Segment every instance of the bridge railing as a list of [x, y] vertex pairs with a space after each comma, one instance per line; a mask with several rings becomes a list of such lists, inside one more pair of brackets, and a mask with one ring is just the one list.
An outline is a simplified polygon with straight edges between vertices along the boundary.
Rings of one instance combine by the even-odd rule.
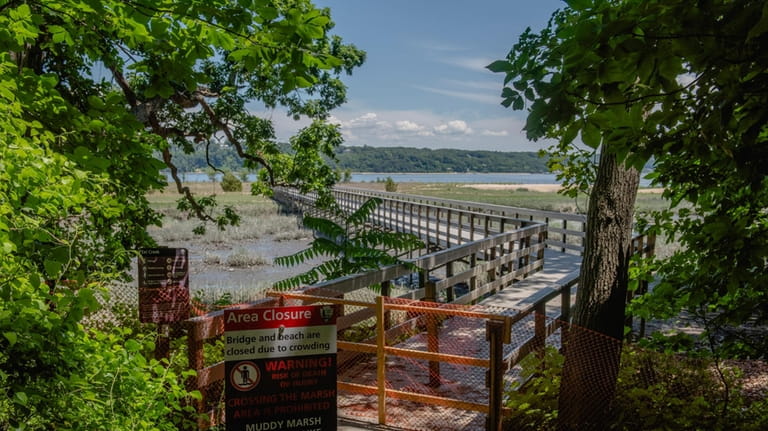
[[[450, 248], [454, 246], [472, 242], [498, 234], [528, 226], [543, 224], [539, 221], [516, 218], [511, 215], [491, 212], [487, 213], [466, 208], [441, 206], [430, 202], [422, 202], [406, 199], [400, 199], [393, 196], [379, 196], [338, 190], [334, 190], [334, 196], [340, 208], [348, 212], [354, 211], [370, 198], [375, 196], [381, 198], [382, 202], [377, 208], [370, 221], [378, 225], [394, 231], [411, 233], [418, 236], [431, 246], [439, 248]], [[274, 198], [299, 209], [310, 215], [323, 214], [322, 210], [315, 207], [317, 195], [313, 193], [303, 194], [294, 189], [284, 188], [274, 188]]]
[[426, 196], [395, 193], [348, 187], [334, 187], [334, 195], [339, 202], [358, 202], [374, 196], [389, 200], [405, 202], [410, 202], [442, 208], [459, 210], [488, 216], [532, 222], [545, 223], [549, 226], [548, 232], [547, 247], [570, 253], [579, 254], [583, 253], [586, 234], [586, 216], [582, 214], [574, 214], [530, 209], [491, 204], [445, 199]]
[[[386, 296], [436, 303], [471, 304], [508, 286], [543, 267], [547, 225], [539, 223], [510, 231], [492, 234], [488, 237], [406, 260], [404, 264], [389, 266], [377, 270], [325, 281], [314, 285], [303, 292], [326, 296], [330, 300], [343, 301], [366, 294], [371, 297]], [[221, 411], [215, 405], [223, 387], [224, 372], [222, 362], [206, 366], [204, 347], [223, 335], [223, 312], [219, 311], [184, 321], [188, 334], [188, 351], [190, 367], [198, 373], [190, 382], [190, 389], [199, 390], [204, 398], [197, 403], [198, 412], [207, 412], [204, 426], [222, 422]], [[376, 317], [376, 308], [361, 307], [353, 302], [345, 306], [336, 323], [339, 332]], [[268, 306], [277, 304], [273, 298], [239, 306]], [[506, 369], [523, 356], [505, 357]], [[410, 330], [406, 325], [389, 332], [391, 334]], [[533, 341], [519, 348], [526, 351], [530, 350]], [[393, 294], [399, 284], [397, 291], [406, 293]], [[388, 311], [384, 318], [390, 320]]]

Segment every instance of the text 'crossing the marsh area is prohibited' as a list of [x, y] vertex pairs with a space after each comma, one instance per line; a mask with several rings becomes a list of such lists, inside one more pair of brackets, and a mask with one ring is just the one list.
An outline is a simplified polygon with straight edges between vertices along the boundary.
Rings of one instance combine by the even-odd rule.
[[336, 429], [336, 324], [337, 309], [334, 305], [225, 310], [225, 316], [226, 427], [227, 431], [259, 431], [263, 430], [320, 431]]

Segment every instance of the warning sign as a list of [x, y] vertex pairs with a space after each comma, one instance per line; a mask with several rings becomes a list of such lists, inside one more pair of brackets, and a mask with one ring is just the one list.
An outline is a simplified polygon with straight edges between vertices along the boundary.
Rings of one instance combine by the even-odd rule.
[[250, 361], [241, 361], [233, 366], [229, 377], [230, 383], [234, 389], [241, 391], [249, 391], [258, 385], [261, 373], [257, 365]]
[[142, 323], [171, 323], [181, 321], [189, 317], [190, 300], [189, 296], [188, 259], [188, 250], [183, 248], [153, 248], [140, 250], [140, 257], [138, 263], [139, 305], [139, 318]]
[[266, 429], [272, 430], [319, 431], [336, 430], [336, 322], [337, 310], [335, 306], [308, 306], [225, 310], [225, 371], [227, 376], [226, 399], [226, 430], [231, 431]]

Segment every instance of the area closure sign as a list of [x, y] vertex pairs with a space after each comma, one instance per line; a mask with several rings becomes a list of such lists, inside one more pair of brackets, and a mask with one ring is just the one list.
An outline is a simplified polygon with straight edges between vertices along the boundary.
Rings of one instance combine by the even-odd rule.
[[314, 431], [337, 430], [336, 379], [336, 327], [337, 307], [329, 305], [259, 308], [225, 310], [225, 361], [226, 431]]

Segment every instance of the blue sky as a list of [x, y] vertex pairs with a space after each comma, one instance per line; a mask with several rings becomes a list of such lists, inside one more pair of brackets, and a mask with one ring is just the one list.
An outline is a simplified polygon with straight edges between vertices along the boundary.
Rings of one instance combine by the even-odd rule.
[[[367, 61], [350, 76], [344, 76], [348, 89], [348, 103], [333, 112], [332, 120], [340, 124], [347, 145], [400, 146], [423, 148], [450, 148], [503, 151], [533, 151], [548, 145], [528, 142], [523, 134], [524, 114], [500, 106], [503, 75], [491, 73], [483, 67], [494, 60], [504, 58], [521, 33], [529, 26], [535, 30], [542, 29], [553, 12], [564, 5], [560, 0], [481, 0], [474, 1], [440, 0], [315, 0], [316, 5], [329, 7], [336, 26], [332, 32], [367, 52]], [[298, 125], [275, 112], [273, 116], [279, 135], [289, 135]]]

